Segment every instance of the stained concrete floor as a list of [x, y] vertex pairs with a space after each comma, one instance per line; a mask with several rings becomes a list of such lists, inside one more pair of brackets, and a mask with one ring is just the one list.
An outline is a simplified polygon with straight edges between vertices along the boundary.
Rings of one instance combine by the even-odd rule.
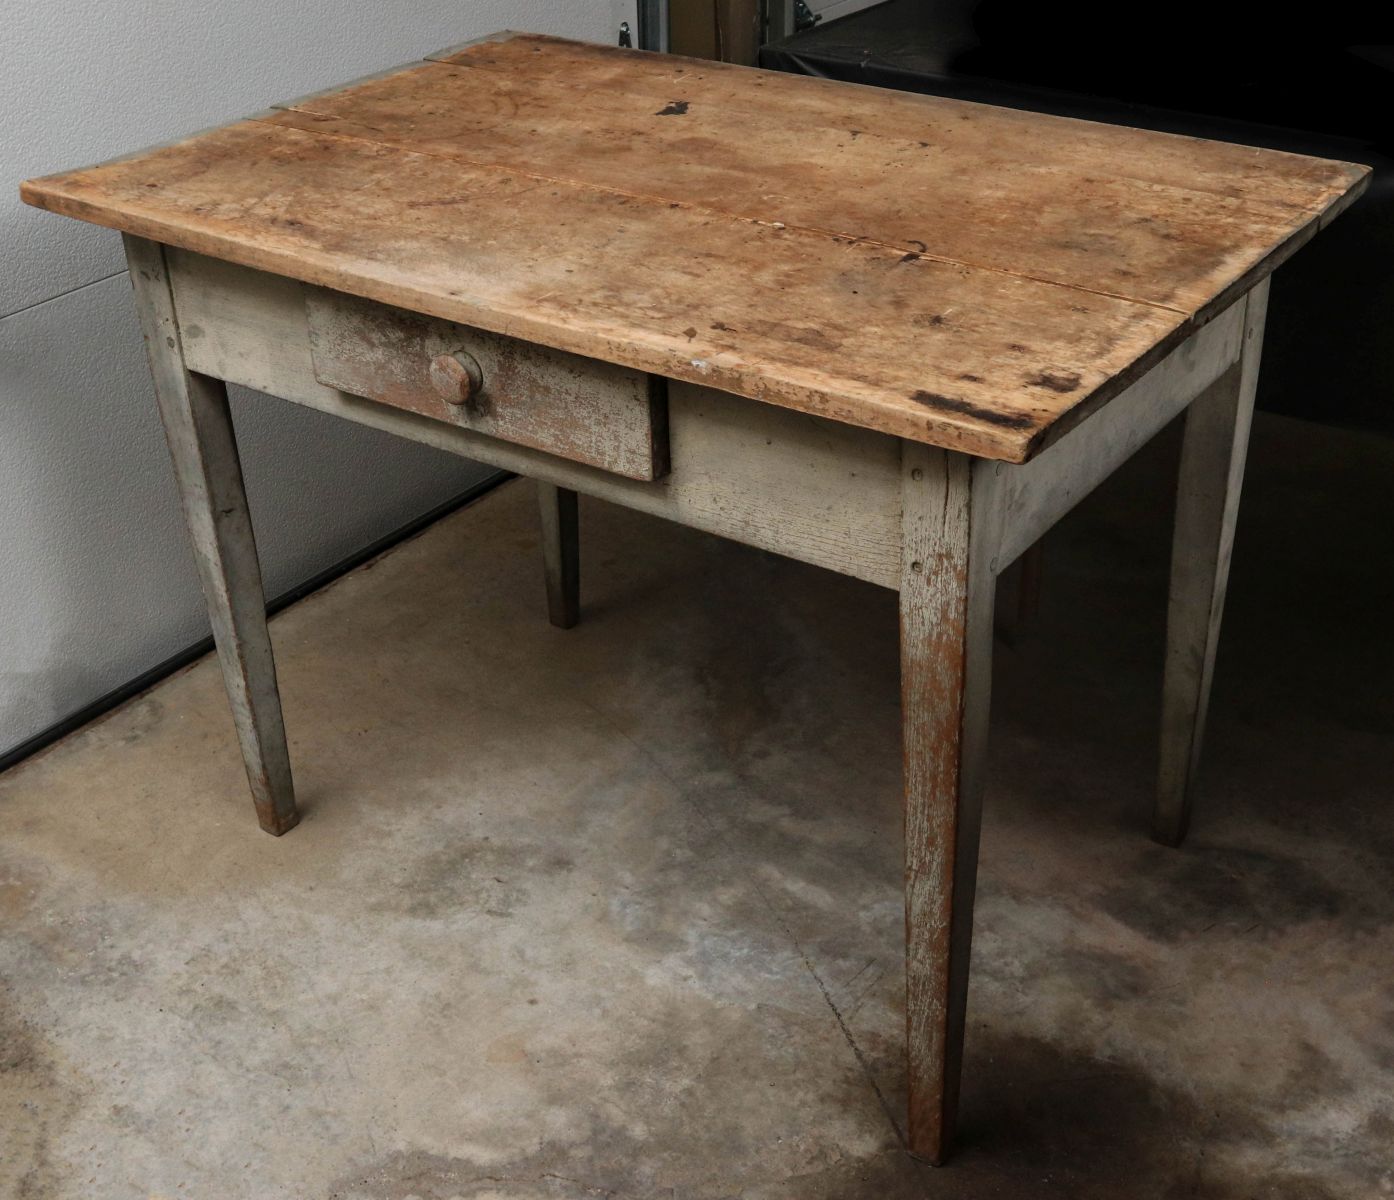
[[1165, 590], [1166, 481], [1175, 439], [1164, 439], [1049, 538], [1044, 609], [997, 654], [992, 766], [983, 849], [960, 1154], [936, 1172], [900, 1150], [902, 989], [895, 610], [892, 594], [600, 504], [584, 504], [584, 621], [567, 634], [544, 622], [531, 490], [515, 482], [278, 617], [273, 625], [305, 821], [280, 841], [256, 830], [213, 662], [204, 661], [0, 780], [0, 1195], [20, 1197], [402, 1200], [577, 1198], [1203, 1197], [1287, 1200], [1394, 1195], [1394, 705], [1388, 515], [1394, 508], [1394, 444], [1265, 418], [1257, 432], [1213, 711], [1203, 800], [1187, 847], [1171, 852], [1146, 840]]

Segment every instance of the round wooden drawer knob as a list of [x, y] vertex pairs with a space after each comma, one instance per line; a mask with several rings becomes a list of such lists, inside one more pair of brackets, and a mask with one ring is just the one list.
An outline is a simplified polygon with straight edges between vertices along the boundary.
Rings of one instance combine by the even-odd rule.
[[473, 356], [462, 350], [451, 354], [439, 355], [432, 359], [429, 369], [429, 375], [432, 385], [443, 400], [454, 405], [463, 405], [469, 403], [483, 387], [482, 373], [478, 363]]

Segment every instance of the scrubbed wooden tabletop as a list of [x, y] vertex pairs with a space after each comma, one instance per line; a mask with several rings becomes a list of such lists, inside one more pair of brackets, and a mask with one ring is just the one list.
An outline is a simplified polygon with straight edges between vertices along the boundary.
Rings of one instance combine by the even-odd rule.
[[884, 432], [1003, 460], [1022, 461], [1066, 431], [1289, 254], [1361, 191], [1369, 169], [1320, 159], [699, 61], [523, 35], [502, 35], [131, 157], [25, 183], [23, 199], [53, 211], [302, 280]]

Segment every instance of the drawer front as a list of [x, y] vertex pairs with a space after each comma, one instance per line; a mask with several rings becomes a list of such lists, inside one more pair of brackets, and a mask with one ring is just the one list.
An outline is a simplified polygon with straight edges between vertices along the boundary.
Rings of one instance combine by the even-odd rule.
[[327, 386], [635, 479], [652, 480], [666, 474], [668, 459], [665, 381], [637, 371], [323, 289], [308, 288], [306, 301], [312, 363], [316, 380]]

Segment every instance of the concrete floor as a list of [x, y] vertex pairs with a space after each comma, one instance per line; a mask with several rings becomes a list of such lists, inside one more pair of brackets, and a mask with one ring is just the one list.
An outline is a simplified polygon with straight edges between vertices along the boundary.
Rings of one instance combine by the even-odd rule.
[[281, 841], [256, 830], [214, 662], [204, 661], [0, 780], [0, 1196], [348, 1200], [578, 1198], [1210, 1197], [1287, 1200], [1394, 1195], [1394, 804], [1394, 645], [1389, 630], [1394, 444], [1265, 418], [1259, 422], [1212, 716], [1204, 794], [1190, 842], [1178, 853], [1147, 841], [1165, 588], [1167, 437], [1050, 537], [1043, 612], [1012, 644], [1000, 642], [959, 1156], [936, 1172], [900, 1151], [902, 999], [896, 629], [892, 594], [599, 504], [584, 505], [584, 623], [566, 634], [545, 624], [531, 489], [513, 483], [277, 618], [273, 625], [305, 821]]

